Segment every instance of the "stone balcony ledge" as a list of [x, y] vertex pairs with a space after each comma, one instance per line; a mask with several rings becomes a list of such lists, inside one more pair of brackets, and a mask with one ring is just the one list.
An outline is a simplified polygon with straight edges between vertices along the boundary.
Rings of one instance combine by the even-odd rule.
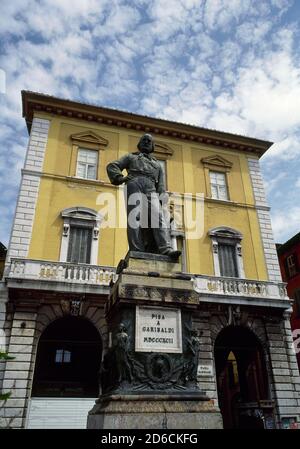
[[[60, 262], [19, 258], [12, 258], [6, 277], [8, 287], [40, 289], [78, 291], [83, 289], [87, 292], [91, 291], [95, 292], [108, 293], [111, 281], [115, 282], [117, 278], [115, 267], [84, 264], [77, 264], [66, 262]], [[282, 282], [274, 282], [225, 277], [219, 277], [207, 275], [192, 275], [193, 288], [199, 295], [199, 301], [209, 302], [210, 301], [228, 303], [248, 304], [266, 306], [274, 306], [284, 308], [290, 307], [292, 301], [287, 297], [286, 284]]]
[[10, 266], [6, 276], [6, 280], [9, 284], [12, 281], [38, 281], [40, 286], [44, 283], [51, 284], [58, 283], [71, 284], [79, 286], [96, 286], [106, 287], [107, 291], [111, 281], [115, 281], [117, 277], [115, 272], [115, 268], [111, 267], [85, 264], [77, 264], [66, 262], [60, 262], [28, 259], [12, 258]]
[[286, 284], [282, 282], [264, 281], [246, 279], [229, 277], [220, 277], [205, 275], [194, 275], [193, 279], [194, 289], [200, 296], [200, 301], [208, 302], [209, 301], [239, 304], [247, 304], [271, 307], [277, 307], [286, 309], [291, 307], [291, 299], [287, 296]]

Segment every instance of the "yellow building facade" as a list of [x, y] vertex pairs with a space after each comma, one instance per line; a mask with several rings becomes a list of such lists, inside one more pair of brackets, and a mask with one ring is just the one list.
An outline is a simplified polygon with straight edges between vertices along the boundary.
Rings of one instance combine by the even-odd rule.
[[[60, 215], [61, 211], [68, 207], [80, 205], [98, 210], [97, 199], [99, 193], [112, 193], [117, 196], [119, 189], [110, 184], [106, 171], [106, 165], [111, 161], [127, 153], [136, 151], [136, 144], [143, 133], [114, 126], [94, 123], [87, 123], [82, 120], [69, 119], [48, 114], [34, 112], [34, 118], [49, 120], [50, 124], [34, 221], [32, 235], [28, 251], [29, 258], [36, 259], [59, 261], [61, 238], [63, 225]], [[211, 250], [211, 240], [207, 234], [208, 230], [218, 225], [223, 225], [237, 229], [243, 234], [243, 248], [245, 277], [249, 279], [269, 280], [267, 272], [248, 164], [247, 157], [253, 157], [253, 153], [242, 150], [235, 150], [192, 141], [188, 142], [175, 138], [158, 136], [159, 143], [171, 149], [172, 154], [165, 155], [166, 161], [167, 191], [182, 194], [189, 193], [193, 196], [200, 193], [204, 195], [204, 225], [203, 234], [199, 239], [187, 241], [187, 270], [192, 273], [215, 275]], [[97, 265], [115, 266], [127, 251], [127, 246], [124, 229], [102, 229], [98, 248]], [[76, 176], [76, 165], [79, 146], [98, 151], [97, 179], [93, 180], [81, 179]], [[226, 174], [229, 201], [224, 201], [212, 198], [209, 180], [209, 167], [216, 171], [225, 170], [221, 160], [217, 160], [218, 155], [232, 165]], [[267, 143], [258, 148], [254, 158], [258, 158], [269, 145]], [[87, 134], [76, 142], [76, 134]], [[214, 158], [211, 163], [201, 161]], [[122, 202], [122, 197], [117, 202]]]
[[[186, 202], [173, 208], [174, 220], [171, 232], [172, 246], [182, 249], [182, 271], [191, 274], [195, 290], [199, 295], [199, 319], [194, 324], [201, 335], [203, 347], [201, 366], [210, 365], [207, 372], [199, 370], [199, 380], [221, 410], [225, 427], [240, 427], [246, 415], [239, 408], [232, 414], [233, 390], [220, 385], [232, 369], [236, 373], [236, 354], [230, 350], [225, 367], [216, 357], [222, 346], [222, 331], [228, 344], [239, 338], [239, 329], [250, 331], [260, 341], [256, 356], [263, 357], [266, 342], [290, 335], [287, 313], [290, 305], [280, 274], [273, 238], [269, 212], [259, 167], [259, 158], [272, 146], [269, 142], [106, 108], [89, 105], [30, 92], [22, 92], [23, 112], [30, 136], [11, 236], [2, 288], [2, 316], [5, 323], [7, 350], [17, 356], [3, 371], [3, 388], [7, 390], [15, 378], [20, 386], [15, 389], [15, 402], [7, 405], [10, 414], [16, 413], [13, 427], [44, 427], [39, 418], [44, 405], [59, 411], [60, 388], [65, 401], [74, 396], [83, 408], [87, 397], [94, 398], [96, 393], [89, 393], [89, 386], [67, 393], [65, 387], [50, 388], [42, 374], [43, 359], [47, 342], [54, 341], [55, 331], [63, 339], [61, 330], [50, 330], [61, 320], [75, 318], [85, 318], [97, 329], [103, 354], [107, 350], [110, 338], [106, 329], [104, 309], [110, 283], [115, 277], [115, 269], [128, 250], [126, 228], [119, 225], [126, 222], [123, 188], [111, 185], [106, 172], [107, 164], [129, 152], [135, 152], [138, 141], [145, 132], [152, 134], [156, 144], [154, 156], [162, 163], [168, 193]], [[255, 408], [272, 427], [282, 427], [284, 422], [297, 422], [299, 401], [293, 391], [299, 388], [299, 379], [295, 361], [283, 342], [279, 350], [285, 361], [281, 367], [276, 352], [269, 348], [267, 371], [275, 373], [264, 392], [255, 392], [265, 403], [257, 401]], [[103, 227], [104, 209], [103, 198], [113, 198], [117, 221], [113, 227]], [[187, 212], [190, 204], [198, 234], [190, 238]], [[284, 382], [290, 392], [281, 402], [276, 392]], [[56, 363], [70, 356], [58, 351], [68, 351], [56, 347]], [[176, 211], [182, 214], [182, 220], [176, 220]], [[253, 402], [250, 392], [246, 404]], [[27, 352], [20, 356], [24, 344]], [[256, 420], [247, 404], [246, 409]], [[234, 334], [226, 336], [229, 328]], [[60, 417], [68, 425], [66, 416]], [[78, 229], [88, 229], [80, 234]], [[255, 345], [249, 336], [249, 344]]]

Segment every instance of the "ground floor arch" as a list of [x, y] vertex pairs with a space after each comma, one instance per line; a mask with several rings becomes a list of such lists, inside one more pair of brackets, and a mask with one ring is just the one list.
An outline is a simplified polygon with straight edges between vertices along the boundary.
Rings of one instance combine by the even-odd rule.
[[26, 428], [85, 428], [88, 413], [94, 405], [95, 400], [99, 395], [99, 375], [103, 345], [101, 337], [98, 330], [92, 322], [84, 317], [67, 315], [56, 319], [47, 326], [40, 336], [37, 347], [31, 395], [29, 402], [26, 424]]
[[265, 428], [273, 418], [273, 412], [270, 399], [270, 391], [268, 373], [264, 351], [260, 342], [253, 332], [244, 326], [232, 326], [225, 327], [218, 335], [215, 342], [214, 351], [219, 405], [222, 413], [224, 428]]
[[102, 342], [98, 331], [90, 321], [82, 317], [67, 316], [58, 319], [49, 324], [40, 337], [37, 351], [32, 390], [32, 397], [97, 397], [99, 388], [99, 383], [98, 381], [102, 350]]

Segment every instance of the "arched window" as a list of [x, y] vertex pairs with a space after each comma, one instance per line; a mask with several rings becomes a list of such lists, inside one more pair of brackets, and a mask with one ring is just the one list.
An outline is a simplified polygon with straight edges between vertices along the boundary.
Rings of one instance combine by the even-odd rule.
[[209, 231], [209, 236], [211, 237], [215, 274], [216, 276], [233, 277], [245, 278], [243, 263], [241, 247], [242, 234], [238, 231], [228, 227], [222, 226], [214, 228]]
[[98, 257], [98, 247], [99, 227], [101, 218], [96, 210], [84, 207], [72, 207], [63, 210], [61, 214], [64, 221], [60, 255], [60, 261], [63, 262], [82, 263], [96, 265]]
[[98, 396], [98, 378], [101, 359], [102, 347], [100, 336], [95, 327], [87, 319], [80, 317], [67, 316], [56, 320], [48, 326], [41, 336], [39, 341], [34, 376], [32, 396], [35, 397], [91, 397], [93, 398]]

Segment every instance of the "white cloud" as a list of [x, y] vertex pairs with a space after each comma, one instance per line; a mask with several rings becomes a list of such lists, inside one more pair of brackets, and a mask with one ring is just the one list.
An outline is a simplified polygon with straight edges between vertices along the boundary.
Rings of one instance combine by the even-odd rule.
[[290, 160], [300, 158], [300, 136], [295, 134], [285, 138], [278, 142], [274, 143], [268, 152], [263, 156], [263, 160], [268, 162], [269, 164], [273, 164], [277, 163], [277, 160]]
[[[270, 196], [271, 194], [276, 195], [276, 192], [278, 192], [279, 185], [284, 181], [285, 181], [289, 178], [289, 174], [288, 173], [284, 171], [285, 172], [280, 172], [275, 176], [273, 175], [270, 179], [269, 177], [264, 180], [264, 185], [267, 196]], [[279, 191], [280, 195], [283, 192]]]
[[284, 209], [275, 211], [272, 214], [272, 226], [274, 234], [275, 240], [277, 242], [284, 242], [300, 231], [300, 206], [296, 206], [292, 208], [287, 210]]
[[[277, 196], [286, 178], [280, 175], [281, 162], [299, 164], [300, 84], [300, 56], [297, 44], [298, 25], [290, 20], [284, 21], [284, 13], [293, 3], [287, 0], [210, 0], [134, 0], [130, 2], [118, 0], [3, 0], [0, 21], [0, 34], [4, 45], [1, 66], [6, 72], [7, 94], [0, 96], [3, 128], [0, 134], [0, 185], [5, 194], [1, 199], [3, 215], [0, 225], [0, 239], [7, 233], [17, 187], [17, 178], [26, 148], [26, 129], [21, 114], [20, 90], [27, 89], [62, 96], [218, 129], [272, 140], [276, 143], [263, 159], [263, 165], [271, 174], [268, 189], [271, 199]], [[282, 225], [277, 217], [278, 229]]]
[[265, 37], [271, 29], [272, 25], [271, 21], [260, 20], [258, 21], [254, 21], [242, 23], [241, 25], [237, 27], [236, 37], [239, 43], [246, 44], [259, 44]]

